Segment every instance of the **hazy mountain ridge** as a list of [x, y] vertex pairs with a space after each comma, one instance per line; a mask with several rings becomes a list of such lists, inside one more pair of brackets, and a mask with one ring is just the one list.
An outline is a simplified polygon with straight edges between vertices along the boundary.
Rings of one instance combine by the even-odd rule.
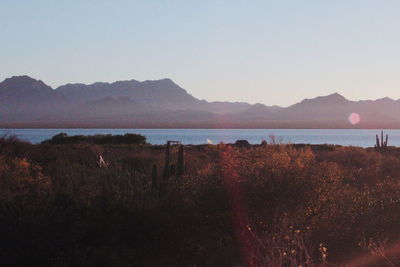
[[[387, 97], [375, 100], [350, 101], [338, 93], [304, 100], [285, 108], [277, 106], [267, 106], [263, 104], [251, 104], [243, 102], [209, 102], [197, 99], [182, 88], [169, 79], [142, 82], [134, 80], [109, 83], [99, 82], [88, 85], [82, 84], [67, 84], [54, 89], [39, 80], [33, 79], [27, 76], [16, 76], [6, 79], [0, 83], [0, 123], [2, 127], [139, 127], [220, 128], [355, 128], [400, 128], [400, 100], [394, 100]], [[355, 125], [350, 124], [348, 118], [351, 113], [356, 113], [360, 115], [361, 121]]]

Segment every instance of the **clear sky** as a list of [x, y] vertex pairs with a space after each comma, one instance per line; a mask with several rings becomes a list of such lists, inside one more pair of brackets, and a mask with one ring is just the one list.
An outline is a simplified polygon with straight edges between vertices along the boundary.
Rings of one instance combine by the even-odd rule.
[[54, 87], [71, 82], [91, 83], [97, 81], [111, 81], [131, 79], [144, 80], [170, 78], [193, 95], [201, 99], [256, 102], [287, 106], [302, 99], [338, 92], [350, 99], [374, 99], [386, 96], [396, 99], [400, 98], [400, 0], [330, 0], [220, 1], [150, 0], [136, 1], [108, 0], [0, 0], [0, 81], [9, 76], [26, 74], [41, 80]]

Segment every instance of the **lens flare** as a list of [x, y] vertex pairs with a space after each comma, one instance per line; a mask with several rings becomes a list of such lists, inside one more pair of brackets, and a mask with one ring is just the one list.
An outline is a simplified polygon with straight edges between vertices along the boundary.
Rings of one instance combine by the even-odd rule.
[[351, 113], [349, 117], [348, 118], [349, 122], [353, 125], [355, 125], [359, 123], [361, 119], [359, 114], [357, 113]]

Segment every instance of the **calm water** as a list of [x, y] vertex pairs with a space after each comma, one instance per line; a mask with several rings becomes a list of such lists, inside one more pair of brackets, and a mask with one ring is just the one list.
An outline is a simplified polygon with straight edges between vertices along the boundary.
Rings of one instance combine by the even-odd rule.
[[[268, 141], [271, 134], [284, 143], [333, 144], [367, 147], [375, 145], [375, 134], [380, 133], [380, 130], [339, 129], [332, 130], [330, 129], [0, 129], [0, 134], [15, 134], [20, 138], [35, 143], [39, 143], [63, 131], [69, 135], [117, 134], [134, 133], [142, 134], [147, 137], [147, 141], [152, 144], [164, 144], [168, 140], [177, 140], [181, 141], [185, 144], [202, 144], [207, 143], [207, 138], [216, 144], [220, 142], [231, 143], [239, 139], [245, 139], [254, 144], [259, 144], [263, 139]], [[400, 146], [400, 130], [388, 130], [384, 132], [389, 134], [389, 145]]]

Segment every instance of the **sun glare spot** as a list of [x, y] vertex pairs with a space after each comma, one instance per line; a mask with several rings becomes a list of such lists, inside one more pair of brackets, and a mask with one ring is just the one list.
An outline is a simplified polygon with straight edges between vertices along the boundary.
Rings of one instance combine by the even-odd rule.
[[348, 119], [351, 124], [354, 125], [355, 125], [359, 123], [361, 119], [359, 114], [357, 113], [351, 113]]

